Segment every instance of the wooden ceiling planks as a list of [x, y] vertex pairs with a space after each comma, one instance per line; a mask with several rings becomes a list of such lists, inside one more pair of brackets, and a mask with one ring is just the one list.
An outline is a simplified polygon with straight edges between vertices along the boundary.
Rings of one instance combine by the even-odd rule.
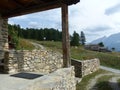
[[6, 9], [6, 10], [11, 8], [12, 9], [16, 8], [17, 6], [14, 2], [7, 0], [9, 1], [4, 0], [6, 1], [1, 0], [3, 1], [0, 1], [0, 8], [5, 9]]
[[68, 5], [74, 4], [80, 1], [81, 0], [0, 0], [0, 13], [3, 18], [7, 18], [16, 16], [21, 15], [27, 14], [35, 12], [43, 11], [56, 8], [61, 7], [61, 3], [64, 3]]

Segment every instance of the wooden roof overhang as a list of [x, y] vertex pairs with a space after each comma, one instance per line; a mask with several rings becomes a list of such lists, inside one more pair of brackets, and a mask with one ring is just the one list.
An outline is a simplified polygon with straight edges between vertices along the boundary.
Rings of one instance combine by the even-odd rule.
[[68, 6], [74, 4], [78, 3], [81, 0], [0, 0], [0, 16], [4, 19], [5, 19], [16, 16], [28, 14], [36, 12], [44, 11], [47, 10], [61, 7], [62, 23], [62, 39], [63, 55], [63, 67], [67, 67], [71, 66], [70, 53], [70, 42], [69, 31], [68, 27], [69, 29], [68, 22]]
[[43, 11], [47, 10], [61, 7], [61, 3], [63, 3], [69, 5], [75, 4], [79, 2], [81, 0], [0, 0], [0, 13], [3, 18], [7, 18], [17, 16], [31, 13], [36, 12]]

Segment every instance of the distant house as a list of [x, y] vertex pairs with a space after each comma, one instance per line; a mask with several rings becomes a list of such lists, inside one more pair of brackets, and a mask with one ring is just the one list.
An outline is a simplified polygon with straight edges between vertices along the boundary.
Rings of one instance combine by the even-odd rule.
[[112, 52], [109, 50], [105, 47], [100, 47], [99, 45], [95, 44], [91, 44], [89, 45], [85, 45], [84, 48], [88, 50], [96, 51], [103, 52]]
[[92, 45], [85, 45], [85, 47], [84, 48], [88, 50], [98, 51], [100, 46], [95, 44], [90, 44]]

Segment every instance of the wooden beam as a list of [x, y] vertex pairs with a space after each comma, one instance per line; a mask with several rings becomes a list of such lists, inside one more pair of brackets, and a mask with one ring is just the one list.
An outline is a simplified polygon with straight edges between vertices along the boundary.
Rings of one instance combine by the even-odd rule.
[[62, 11], [61, 9], [62, 13], [62, 41], [63, 55], [63, 67], [67, 67], [71, 66], [70, 53], [70, 40], [68, 26], [68, 6], [66, 4], [62, 4]]
[[18, 8], [15, 10], [10, 11], [3, 14], [2, 15], [3, 18], [10, 18], [11, 17], [23, 15], [32, 13], [37, 12], [48, 10], [56, 8], [59, 8], [61, 6], [60, 2], [59, 4], [57, 0], [55, 2], [51, 2], [40, 5], [39, 4], [37, 5], [25, 7], [24, 9], [22, 8], [18, 9]]
[[10, 0], [19, 6], [22, 7], [24, 7], [24, 5], [17, 0]]
[[45, 1], [43, 0], [38, 0], [34, 2], [39, 3], [40, 2], [41, 3], [45, 3]]

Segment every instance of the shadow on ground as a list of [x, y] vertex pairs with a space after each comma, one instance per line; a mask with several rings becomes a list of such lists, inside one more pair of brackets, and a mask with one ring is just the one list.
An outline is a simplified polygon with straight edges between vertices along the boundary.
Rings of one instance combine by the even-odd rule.
[[11, 75], [9, 76], [19, 78], [30, 79], [34, 79], [42, 76], [44, 75], [39, 74], [27, 73], [18, 73], [16, 74]]
[[[102, 82], [97, 83], [89, 90], [113, 90], [110, 85], [110, 82], [108, 81], [104, 81]], [[111, 84], [117, 84], [112, 82], [111, 82]], [[118, 90], [117, 88], [116, 90]]]

